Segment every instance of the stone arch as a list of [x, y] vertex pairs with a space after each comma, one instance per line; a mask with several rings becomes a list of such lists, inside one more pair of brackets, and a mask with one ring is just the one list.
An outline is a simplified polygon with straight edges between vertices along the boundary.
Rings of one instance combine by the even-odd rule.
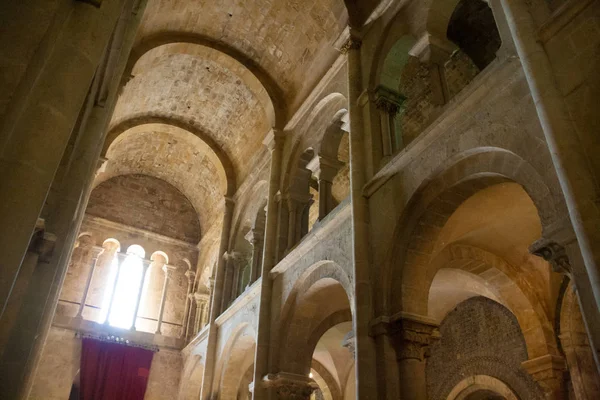
[[107, 152], [113, 143], [122, 135], [131, 130], [135, 131], [149, 125], [155, 124], [166, 127], [171, 133], [186, 139], [192, 139], [195, 145], [204, 149], [208, 148], [207, 154], [219, 172], [219, 179], [224, 196], [232, 196], [236, 188], [236, 178], [232, 163], [229, 157], [207, 133], [189, 123], [168, 116], [154, 115], [138, 115], [121, 122], [118, 124], [109, 128], [102, 152], [102, 156], [106, 156]]
[[388, 256], [388, 267], [384, 272], [383, 282], [389, 283], [384, 287], [385, 297], [383, 307], [401, 309], [401, 304], [395, 303], [390, 296], [392, 287], [401, 288], [402, 277], [406, 270], [406, 265], [413, 264], [413, 271], [418, 263], [424, 269], [431, 260], [430, 239], [434, 241], [440, 229], [462, 202], [482, 189], [504, 182], [514, 182], [522, 186], [535, 205], [543, 230], [556, 218], [554, 205], [551, 199], [550, 192], [543, 179], [529, 163], [510, 151], [498, 148], [475, 148], [452, 157], [421, 183], [412, 195], [399, 220], [394, 234], [395, 244]]
[[318, 129], [310, 130], [315, 125], [323, 125], [328, 127], [334, 122], [341, 119], [340, 111], [348, 109], [348, 101], [344, 95], [337, 92], [329, 94], [319, 101], [313, 108], [305, 122], [297, 128], [298, 133], [292, 143], [285, 169], [285, 173], [283, 177], [283, 183], [282, 187], [287, 188], [291, 180], [299, 158], [304, 150], [309, 147], [313, 148], [316, 154], [319, 154], [321, 143], [325, 134], [325, 129]]
[[559, 315], [559, 336], [562, 349], [566, 359], [570, 375], [572, 388], [576, 398], [579, 400], [595, 399], [600, 397], [600, 378], [598, 370], [596, 366], [592, 349], [589, 343], [588, 337], [579, 305], [577, 299], [577, 295], [574, 286], [565, 278], [568, 283], [565, 290], [560, 306]]
[[[479, 277], [495, 290], [500, 299], [492, 299], [500, 302], [510, 310], [515, 316], [523, 334], [527, 348], [528, 355], [531, 359], [549, 354], [558, 355], [558, 350], [552, 325], [536, 292], [526, 280], [520, 278], [522, 271], [495, 254], [473, 246], [456, 244], [449, 245], [435, 258], [423, 277], [427, 290], [428, 300], [421, 303], [426, 308], [408, 308], [403, 311], [421, 315], [430, 315], [428, 304], [432, 303], [432, 283], [440, 271], [447, 268], [461, 270]], [[409, 274], [410, 282], [404, 281], [405, 286], [415, 285], [415, 280], [419, 280], [418, 274]], [[457, 304], [448, 306], [448, 312]], [[491, 281], [487, 276], [493, 275], [495, 277]], [[415, 305], [415, 301], [411, 301], [411, 305]], [[437, 318], [439, 323], [443, 318]], [[403, 301], [403, 305], [409, 302]]]
[[546, 398], [540, 384], [521, 366], [528, 358], [526, 346], [521, 329], [513, 313], [500, 303], [478, 295], [462, 302], [444, 318], [440, 326], [441, 339], [430, 347], [430, 356], [426, 362], [427, 390], [428, 398], [435, 400], [446, 400], [454, 389], [467, 377], [482, 375], [493, 377], [505, 383], [519, 398], [540, 400]]
[[193, 355], [189, 360], [182, 376], [181, 388], [179, 396], [179, 399], [184, 400], [196, 400], [199, 398], [202, 385], [204, 370], [204, 366], [200, 355]]
[[316, 382], [319, 386], [323, 393], [324, 400], [343, 400], [342, 392], [338, 384], [335, 379], [325, 366], [324, 366], [317, 360], [313, 359], [311, 365], [311, 372], [317, 375], [313, 377]]
[[473, 394], [479, 391], [488, 391], [498, 395], [507, 400], [520, 400], [508, 385], [494, 377], [486, 375], [474, 375], [466, 378], [455, 386], [447, 397], [447, 400], [469, 400]]
[[271, 75], [249, 57], [242, 52], [228, 45], [213, 38], [195, 33], [190, 33], [171, 31], [166, 31], [147, 36], [140, 42], [135, 45], [131, 52], [123, 75], [124, 79], [129, 79], [135, 66], [142, 56], [155, 48], [175, 43], [182, 43], [207, 47], [224, 54], [243, 66], [258, 80], [268, 93], [273, 107], [273, 122], [275, 127], [283, 127], [285, 123], [287, 109], [287, 105], [284, 99], [283, 91]]
[[283, 307], [280, 328], [279, 360], [280, 368], [286, 372], [304, 375], [309, 373], [313, 351], [320, 337], [333, 326], [352, 319], [352, 290], [349, 279], [341, 267], [332, 262], [322, 262], [314, 265], [303, 273], [297, 280]]
[[233, 330], [222, 351], [215, 369], [217, 382], [213, 386], [213, 390], [215, 398], [228, 399], [235, 399], [237, 395], [243, 376], [253, 363], [256, 344], [256, 335], [254, 330], [250, 324], [246, 323], [241, 323]]

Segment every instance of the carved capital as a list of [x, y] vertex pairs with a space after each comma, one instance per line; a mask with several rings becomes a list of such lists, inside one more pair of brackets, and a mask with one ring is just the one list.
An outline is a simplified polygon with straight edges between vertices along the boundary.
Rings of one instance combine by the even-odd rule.
[[187, 270], [184, 275], [188, 278], [188, 282], [192, 282], [195, 277], [196, 273], [194, 271], [190, 270]]
[[173, 272], [176, 271], [177, 268], [175, 266], [167, 264], [165, 264], [162, 268], [163, 272], [165, 273], [165, 277], [171, 277]]
[[358, 38], [351, 36], [350, 36], [346, 42], [340, 47], [340, 51], [342, 54], [346, 54], [351, 50], [358, 50], [360, 49], [362, 45], [362, 41]]
[[277, 374], [269, 374], [263, 378], [263, 383], [266, 387], [270, 387], [274, 389], [278, 399], [295, 400], [309, 400], [312, 393], [318, 387], [312, 379], [301, 375], [300, 375], [281, 372]]
[[353, 330], [351, 330], [344, 338], [342, 342], [342, 347], [345, 347], [350, 353], [353, 359], [357, 358], [356, 357], [356, 338]]
[[426, 318], [410, 315], [404, 315], [390, 323], [389, 332], [392, 339], [392, 343], [395, 349], [398, 360], [415, 359], [422, 361], [429, 357], [430, 346], [440, 339], [440, 334], [436, 323]]
[[571, 273], [571, 267], [570, 262], [564, 247], [556, 242], [542, 238], [531, 245], [529, 250], [533, 254], [549, 262], [554, 272], [562, 273], [570, 277]]
[[400, 112], [403, 104], [406, 98], [399, 93], [393, 90], [387, 88], [383, 86], [379, 86], [372, 91], [373, 99], [376, 108], [389, 114], [392, 116], [394, 116]]
[[38, 219], [30, 242], [28, 251], [36, 253], [39, 257], [39, 261], [44, 262], [49, 262], [53, 254], [55, 248], [55, 244], [57, 239], [55, 235], [46, 231], [45, 226], [45, 221], [42, 219]]

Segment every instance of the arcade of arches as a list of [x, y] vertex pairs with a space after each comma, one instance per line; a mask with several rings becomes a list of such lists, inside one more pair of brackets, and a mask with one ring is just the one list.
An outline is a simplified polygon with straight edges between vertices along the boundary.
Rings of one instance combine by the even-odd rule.
[[0, 6], [0, 167], [0, 399], [78, 400], [82, 336], [113, 337], [155, 350], [144, 399], [264, 400], [591, 400], [600, 398], [600, 185], [600, 62], [600, 0], [171, 0], [9, 0]]

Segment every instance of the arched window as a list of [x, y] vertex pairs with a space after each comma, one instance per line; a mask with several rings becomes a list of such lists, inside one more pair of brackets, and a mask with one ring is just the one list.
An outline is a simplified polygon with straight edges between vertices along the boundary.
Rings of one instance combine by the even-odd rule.
[[101, 321], [107, 321], [112, 326], [129, 329], [133, 326], [143, 272], [143, 260], [145, 256], [145, 251], [140, 245], [132, 245], [127, 250], [125, 258], [116, 254], [112, 262], [110, 275], [108, 280], [103, 302], [102, 309]]

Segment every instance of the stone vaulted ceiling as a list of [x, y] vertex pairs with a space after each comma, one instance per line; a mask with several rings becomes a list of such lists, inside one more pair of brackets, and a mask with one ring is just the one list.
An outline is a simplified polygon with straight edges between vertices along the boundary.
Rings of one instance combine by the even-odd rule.
[[116, 176], [130, 174], [143, 174], [164, 180], [182, 192], [198, 212], [201, 230], [206, 233], [220, 218], [223, 194], [232, 195], [252, 170], [256, 160], [264, 154], [263, 139], [272, 127], [281, 125], [320, 79], [338, 54], [332, 45], [347, 24], [347, 14], [343, 0], [226, 0], [222, 1], [150, 0], [142, 20], [126, 71], [129, 80], [120, 94], [109, 128], [108, 138], [103, 153], [108, 160], [106, 170], [97, 177], [96, 185]]

